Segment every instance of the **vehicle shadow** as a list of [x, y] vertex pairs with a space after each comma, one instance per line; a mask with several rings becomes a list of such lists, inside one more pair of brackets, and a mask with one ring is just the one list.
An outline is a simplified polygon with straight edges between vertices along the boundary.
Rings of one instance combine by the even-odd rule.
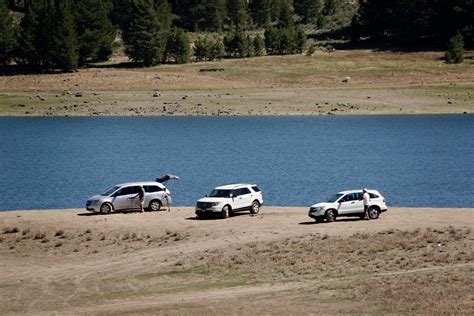
[[[216, 214], [214, 215], [209, 215], [202, 217], [195, 216], [193, 217], [187, 217], [186, 220], [194, 220], [198, 221], [205, 220], [226, 220], [222, 218], [221, 219], [220, 214]], [[251, 214], [245, 213], [234, 213], [228, 218], [231, 218], [243, 216], [256, 216]]]
[[365, 221], [359, 218], [345, 218], [343, 219], [337, 219], [337, 220], [333, 222], [329, 222], [325, 221], [323, 222], [309, 221], [297, 223], [300, 225], [313, 225], [326, 224], [330, 224], [340, 222], [348, 222], [361, 221]]
[[[143, 212], [139, 211], [116, 211], [118, 212], [107, 213], [109, 214], [99, 213], [90, 212], [84, 213], [79, 213], [75, 215], [79, 216], [110, 216], [116, 214], [140, 214]], [[161, 209], [163, 210], [155, 211], [146, 211], [143, 213], [151, 213], [168, 212], [168, 210], [166, 209]]]

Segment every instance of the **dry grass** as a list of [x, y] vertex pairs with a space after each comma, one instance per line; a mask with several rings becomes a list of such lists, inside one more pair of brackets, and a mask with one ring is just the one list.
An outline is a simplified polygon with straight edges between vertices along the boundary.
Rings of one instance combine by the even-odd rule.
[[[404, 53], [355, 50], [355, 51], [319, 52], [310, 57], [301, 55], [264, 57], [182, 65], [170, 65], [141, 69], [84, 69], [72, 74], [0, 77], [0, 115], [42, 116], [149, 115], [280, 115], [365, 114], [461, 113], [474, 111], [473, 96], [474, 60], [468, 57], [462, 65], [447, 65], [441, 59], [443, 52]], [[203, 68], [224, 68], [223, 72], [199, 72]], [[347, 84], [342, 83], [345, 77], [351, 78]], [[162, 96], [153, 97], [157, 90]]]
[[67, 211], [48, 216], [47, 212], [23, 213], [20, 220], [13, 214], [2, 214], [3, 227], [17, 227], [19, 232], [14, 234], [1, 234], [0, 255], [2, 265], [0, 295], [5, 298], [0, 310], [2, 314], [20, 313], [109, 314], [324, 314], [361, 314], [365, 315], [396, 314], [473, 314], [474, 285], [474, 235], [470, 228], [472, 210], [451, 210], [450, 226], [442, 223], [446, 210], [391, 210], [376, 221], [341, 221], [330, 224], [306, 224], [303, 209], [277, 208], [267, 207], [258, 217], [238, 216], [225, 221], [196, 221], [191, 219], [192, 209], [156, 214], [115, 214], [111, 216], [80, 216]]

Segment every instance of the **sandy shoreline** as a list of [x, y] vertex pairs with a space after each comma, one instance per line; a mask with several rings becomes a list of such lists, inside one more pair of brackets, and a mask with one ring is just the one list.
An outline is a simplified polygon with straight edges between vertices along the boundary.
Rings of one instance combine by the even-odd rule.
[[[474, 208], [391, 208], [377, 220], [365, 221], [344, 217], [333, 223], [317, 224], [307, 216], [307, 207], [271, 207], [265, 206], [257, 217], [246, 213], [224, 220], [196, 220], [192, 207], [174, 207], [169, 211], [96, 215], [81, 209], [10, 211], [0, 213], [0, 314], [164, 314], [181, 315], [185, 314], [312, 313], [338, 314], [360, 312], [364, 314], [397, 313], [411, 312], [424, 314], [436, 311], [449, 311], [453, 313], [468, 313], [474, 309], [472, 301], [474, 261]], [[358, 293], [378, 284], [385, 289], [392, 287], [393, 275], [397, 275], [398, 285], [405, 291], [379, 292], [379, 300], [361, 300]], [[400, 305], [397, 300], [406, 299], [413, 289], [429, 307], [413, 302]], [[443, 289], [440, 295], [433, 293], [429, 283], [419, 283], [426, 278], [434, 278]], [[335, 301], [331, 292], [346, 299]]]

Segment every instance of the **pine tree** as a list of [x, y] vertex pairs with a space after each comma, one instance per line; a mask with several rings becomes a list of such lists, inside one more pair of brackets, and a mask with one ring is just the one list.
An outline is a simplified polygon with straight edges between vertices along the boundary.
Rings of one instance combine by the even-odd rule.
[[225, 0], [200, 0], [190, 11], [188, 18], [193, 26], [193, 31], [203, 31], [220, 32], [223, 28], [226, 11], [226, 5]]
[[447, 63], [455, 64], [456, 63], [462, 63], [464, 58], [464, 42], [463, 37], [460, 32], [458, 32], [452, 37], [451, 37], [448, 43], [448, 49], [445, 55], [445, 59]]
[[190, 52], [190, 45], [188, 35], [180, 28], [176, 28], [171, 31], [170, 37], [169, 35], [168, 40], [166, 51], [166, 55], [168, 59], [172, 59], [175, 63], [182, 64], [189, 62]]
[[88, 60], [95, 61], [105, 60], [111, 55], [113, 42], [115, 38], [115, 30], [108, 16], [112, 9], [112, 4], [111, 0], [82, 0], [75, 3], [76, 28], [79, 47], [79, 53], [80, 65], [85, 64]]
[[293, 27], [295, 23], [293, 13], [293, 8], [290, 2], [290, 0], [281, 0], [280, 13], [278, 20], [278, 26], [281, 28], [291, 28]]
[[294, 0], [294, 9], [296, 14], [301, 17], [303, 23], [308, 23], [317, 21], [318, 18], [321, 13], [323, 6], [322, 0]]
[[77, 41], [76, 37], [74, 19], [70, 0], [30, 0], [25, 2], [25, 14], [20, 25], [21, 29], [19, 38], [18, 57], [19, 63], [27, 64], [38, 69], [49, 71], [57, 69], [68, 71], [76, 69], [78, 60], [77, 51]]
[[234, 26], [235, 30], [238, 32], [245, 29], [249, 22], [249, 17], [247, 9], [247, 0], [227, 0], [227, 7], [228, 17], [232, 26]]
[[41, 67], [41, 60], [40, 53], [37, 49], [40, 45], [41, 41], [43, 40], [40, 28], [42, 13], [44, 6], [44, 1], [25, 0], [25, 13], [21, 21], [18, 41], [17, 62], [21, 64], [26, 64], [32, 67]]
[[212, 47], [208, 40], [204, 37], [198, 37], [194, 44], [194, 55], [196, 60], [198, 61], [202, 61], [206, 60], [210, 58], [211, 54]]
[[280, 37], [280, 54], [290, 54], [295, 52], [296, 47], [296, 43], [294, 29], [290, 27], [286, 27], [288, 28], [284, 28], [280, 29], [281, 34]]
[[52, 27], [51, 42], [48, 53], [48, 60], [50, 60], [50, 69], [60, 69], [66, 71], [70, 71], [76, 69], [78, 64], [77, 41], [75, 30], [74, 17], [72, 13], [72, 6], [70, 0], [52, 0], [49, 4], [50, 8], [48, 9]]
[[267, 24], [271, 22], [271, 0], [253, 0], [249, 2], [249, 11], [253, 21], [259, 27]]
[[211, 60], [220, 60], [225, 57], [225, 48], [223, 43], [221, 39], [217, 37], [216, 37], [214, 41], [211, 46], [210, 59]]
[[5, 0], [0, 0], [0, 65], [4, 67], [12, 60], [15, 47], [16, 43], [16, 30], [13, 24], [13, 19], [7, 7]]
[[295, 50], [296, 52], [301, 54], [303, 51], [307, 41], [307, 37], [303, 29], [300, 25], [296, 25], [295, 28]]
[[130, 15], [127, 19], [128, 23], [124, 28], [122, 33], [125, 46], [125, 51], [129, 58], [135, 62], [142, 62], [144, 66], [149, 66], [157, 64], [163, 60], [164, 51], [166, 43], [162, 37], [160, 39], [160, 25], [153, 0], [131, 0]]
[[265, 43], [263, 39], [260, 35], [257, 34], [254, 38], [253, 40], [253, 44], [255, 55], [256, 56], [262, 56], [264, 53]]
[[268, 25], [265, 30], [264, 35], [265, 48], [268, 55], [275, 55], [280, 53], [280, 45], [281, 35], [279, 30], [271, 25]]

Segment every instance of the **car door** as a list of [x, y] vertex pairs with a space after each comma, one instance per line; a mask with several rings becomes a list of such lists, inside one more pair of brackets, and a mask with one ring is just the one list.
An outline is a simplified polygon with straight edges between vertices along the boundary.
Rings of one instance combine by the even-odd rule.
[[353, 212], [355, 201], [356, 203], [355, 199], [354, 194], [350, 193], [342, 197], [339, 201], [339, 206], [338, 213], [341, 215], [349, 214]]
[[132, 200], [133, 196], [133, 190], [131, 186], [127, 187], [124, 187], [117, 191], [114, 195], [112, 202], [113, 206], [115, 210], [119, 210], [130, 209], [131, 207]]
[[250, 207], [251, 204], [253, 200], [252, 201], [252, 197], [253, 199], [251, 191], [247, 188], [241, 188], [240, 190], [239, 188], [240, 193], [239, 198], [239, 208], [245, 208]]
[[364, 212], [364, 208], [363, 201], [362, 192], [356, 192], [358, 193], [354, 193], [355, 201], [352, 208], [352, 213], [362, 213]]
[[[133, 209], [140, 209], [140, 202], [141, 204], [139, 193], [141, 188], [139, 187], [141, 186], [133, 186], [132, 189], [132, 193], [133, 191], [131, 198], [131, 204], [130, 208]], [[144, 201], [144, 208], [147, 204], [147, 194], [145, 190]]]

